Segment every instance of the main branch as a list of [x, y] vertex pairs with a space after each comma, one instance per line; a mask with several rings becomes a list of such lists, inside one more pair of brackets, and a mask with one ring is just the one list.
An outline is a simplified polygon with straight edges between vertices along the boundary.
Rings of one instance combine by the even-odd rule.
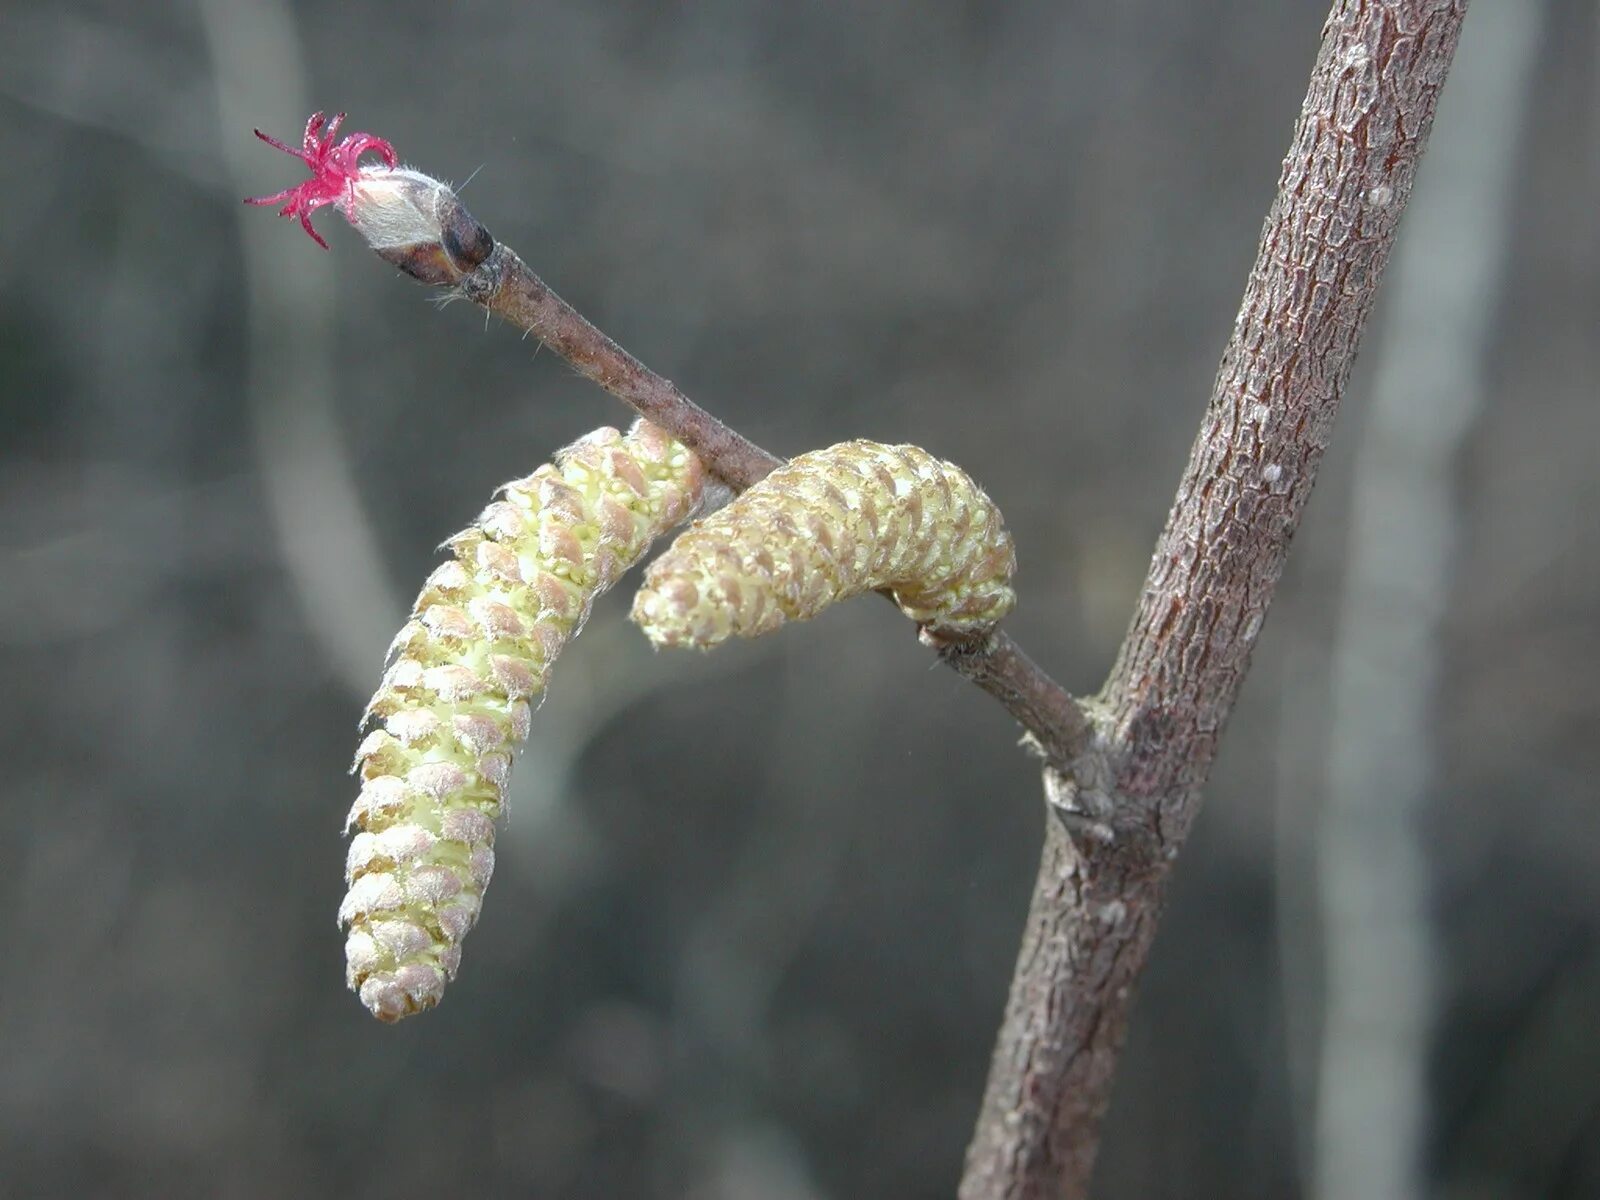
[[963, 1200], [1085, 1197], [1134, 987], [1154, 936], [1168, 872], [1198, 812], [1202, 789], [1315, 477], [1418, 163], [1465, 14], [1466, 0], [1336, 0], [1216, 384], [1119, 658], [1099, 698], [1101, 744], [1067, 771], [1047, 770], [1047, 797], [1061, 820], [1052, 820], [982, 1111], [961, 1189]]

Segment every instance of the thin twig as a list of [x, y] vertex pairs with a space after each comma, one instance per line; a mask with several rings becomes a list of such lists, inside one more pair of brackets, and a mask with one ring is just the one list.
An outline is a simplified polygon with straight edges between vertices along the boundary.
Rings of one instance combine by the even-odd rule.
[[764, 478], [785, 460], [755, 445], [693, 402], [673, 383], [646, 367], [562, 299], [508, 247], [498, 243], [487, 259], [461, 280], [461, 293], [513, 325], [529, 333], [567, 360], [578, 372], [612, 394], [694, 451], [706, 468], [737, 492]]
[[[646, 367], [560, 297], [508, 247], [497, 243], [483, 260], [455, 280], [462, 294], [553, 349], [578, 371], [693, 450], [711, 473], [735, 491], [742, 491], [785, 462], [752, 442], [691, 401], [675, 384]], [[1065, 769], [1087, 746], [1091, 725], [1080, 703], [1023, 653], [1007, 635], [998, 631], [982, 644], [940, 646], [940, 658], [996, 699], [1020, 722], [1049, 761]]]
[[961, 1194], [964, 1200], [1085, 1197], [1135, 984], [1155, 934], [1166, 876], [1200, 808], [1201, 791], [1311, 488], [1418, 163], [1465, 12], [1465, 0], [1335, 0], [1232, 337], [1119, 659], [1100, 697], [1111, 744], [1096, 773], [1046, 777], [1049, 800], [1070, 820], [1052, 823]]
[[1051, 679], [1002, 631], [996, 630], [982, 646], [949, 645], [938, 647], [943, 662], [996, 698], [1035, 739], [1045, 760], [1067, 770], [1089, 747], [1095, 729], [1086, 708]]
[[[447, 286], [549, 346], [584, 376], [625, 402], [644, 418], [690, 448], [709, 473], [736, 493], [758, 482], [786, 461], [756, 445], [695, 404], [670, 381], [646, 367], [561, 298], [508, 247], [497, 242], [446, 184], [409, 168], [395, 168], [393, 147], [370, 134], [351, 134], [335, 147], [332, 141], [342, 115], [324, 128], [320, 112], [307, 125], [304, 152], [285, 146], [257, 130], [257, 136], [305, 160], [313, 177], [276, 195], [248, 200], [252, 205], [289, 199], [280, 214], [297, 216], [315, 239], [308, 218], [321, 205], [335, 204], [384, 259], [424, 283]], [[942, 658], [995, 697], [1022, 723], [1034, 746], [1055, 766], [1066, 771], [1089, 743], [1090, 725], [1077, 700], [1046, 675], [1004, 635], [996, 633], [956, 643], [933, 641]], [[359, 170], [359, 156], [369, 149], [385, 158], [383, 169]]]

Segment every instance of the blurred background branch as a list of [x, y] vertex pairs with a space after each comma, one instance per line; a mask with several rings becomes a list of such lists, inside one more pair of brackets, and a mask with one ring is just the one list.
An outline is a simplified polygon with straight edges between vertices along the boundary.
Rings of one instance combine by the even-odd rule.
[[[336, 356], [338, 285], [332, 255], [285, 255], [280, 232], [241, 205], [236, 215], [244, 262], [249, 338], [245, 367], [245, 397], [254, 418], [257, 450], [284, 561], [324, 658], [355, 695], [366, 695], [383, 650], [405, 615], [400, 591], [390, 580], [358, 490], [334, 407], [343, 372]], [[291, 5], [277, 0], [199, 0], [199, 11], [214, 66], [217, 136], [231, 191], [247, 196], [261, 176], [259, 147], [229, 135], [238, 128], [299, 129], [311, 107], [300, 42]]]
[[1321, 816], [1317, 868], [1326, 964], [1314, 1139], [1313, 1194], [1323, 1200], [1403, 1200], [1426, 1193], [1428, 1070], [1436, 1007], [1432, 826], [1454, 818], [1449, 809], [1433, 811], [1439, 785], [1435, 712], [1447, 612], [1466, 584], [1456, 572], [1461, 455], [1490, 396], [1484, 365], [1496, 310], [1504, 299], [1504, 269], [1543, 3], [1476, 5], [1450, 79], [1453, 99], [1436, 125], [1397, 255], [1373, 383], [1355, 461], [1348, 548], [1331, 661], [1331, 720], [1327, 735], [1327, 797]]

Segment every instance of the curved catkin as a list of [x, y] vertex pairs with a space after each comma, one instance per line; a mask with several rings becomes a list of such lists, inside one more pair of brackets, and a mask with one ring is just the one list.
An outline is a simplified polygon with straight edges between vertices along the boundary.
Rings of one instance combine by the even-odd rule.
[[347, 927], [347, 980], [375, 1017], [390, 1022], [435, 1005], [459, 965], [461, 940], [475, 922], [493, 866], [496, 819], [504, 801], [514, 749], [527, 735], [533, 705], [541, 698], [552, 662], [584, 623], [594, 597], [611, 586], [657, 536], [686, 519], [699, 503], [704, 474], [696, 456], [655, 427], [640, 421], [626, 436], [608, 427], [588, 436], [527, 477], [508, 484], [473, 525], [448, 543], [454, 556], [432, 573], [390, 652], [390, 664], [367, 712], [378, 726], [360, 746], [355, 761], [363, 782], [348, 821], [357, 831], [348, 849], [347, 893], [338, 916]]
[[696, 522], [652, 565], [632, 607], [632, 618], [656, 645], [710, 648], [731, 636], [752, 637], [771, 632], [788, 621], [810, 619], [832, 603], [871, 590], [888, 587], [904, 613], [936, 635], [962, 639], [981, 635], [1013, 607], [1014, 548], [997, 507], [964, 472], [914, 446], [852, 441], [794, 458], [716, 514]]

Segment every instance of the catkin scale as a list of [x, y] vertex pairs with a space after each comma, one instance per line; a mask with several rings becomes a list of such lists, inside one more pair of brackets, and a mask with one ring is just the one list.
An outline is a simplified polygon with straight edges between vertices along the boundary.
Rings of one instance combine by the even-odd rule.
[[510, 483], [472, 526], [448, 542], [452, 555], [425, 582], [408, 623], [394, 640], [384, 677], [366, 712], [375, 727], [357, 750], [356, 767], [363, 781], [347, 825], [355, 830], [346, 861], [347, 894], [338, 912], [346, 934], [347, 982], [374, 1015], [389, 1022], [435, 1005], [460, 964], [460, 941], [475, 923], [494, 864], [493, 841], [516, 747], [525, 739], [551, 664], [586, 620], [592, 601], [641, 556], [654, 538], [688, 518], [700, 501], [704, 472], [693, 454], [655, 427], [639, 421], [626, 436], [611, 428], [591, 434], [524, 479]]
[[796, 457], [720, 511], [693, 524], [650, 568], [632, 607], [632, 618], [656, 645], [709, 648], [732, 636], [751, 637], [769, 633], [789, 621], [811, 619], [833, 602], [886, 587], [903, 612], [936, 636], [963, 639], [982, 635], [1013, 607], [1014, 547], [996, 506], [964, 472], [916, 447], [852, 441]]

